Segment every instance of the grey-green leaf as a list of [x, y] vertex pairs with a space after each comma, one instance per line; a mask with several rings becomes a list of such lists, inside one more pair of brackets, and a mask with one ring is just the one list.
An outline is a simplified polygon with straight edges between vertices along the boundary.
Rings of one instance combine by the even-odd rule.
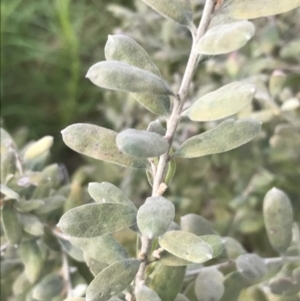
[[158, 196], [156, 197], [151, 197], [147, 198], [145, 202], [139, 209], [137, 215], [137, 221], [139, 229], [141, 233], [151, 239], [159, 236], [163, 234], [167, 231], [171, 224], [175, 216], [175, 208], [173, 204], [169, 201], [163, 197]]
[[192, 262], [186, 260], [176, 256], [170, 253], [165, 250], [162, 250], [164, 251], [160, 253], [159, 262], [164, 265], [169, 266], [186, 266], [192, 263]]
[[148, 287], [144, 285], [143, 285], [139, 287], [138, 287], [135, 294], [136, 296], [136, 301], [161, 301], [160, 297], [157, 294], [157, 293]]
[[33, 240], [29, 240], [31, 241], [26, 241], [21, 243], [20, 250], [20, 256], [25, 266], [25, 273], [27, 277], [28, 280], [32, 283], [36, 282], [40, 277], [41, 274], [44, 267], [44, 261], [43, 254], [37, 243], [37, 241]]
[[136, 212], [133, 208], [119, 204], [109, 203], [103, 203], [101, 204], [89, 204], [74, 208], [65, 213], [61, 218], [58, 225], [63, 232], [71, 236], [78, 237], [94, 237], [109, 234], [129, 227], [136, 222]]
[[226, 276], [224, 280], [224, 285], [225, 289], [224, 293], [221, 298], [220, 301], [237, 301], [240, 294], [243, 289], [243, 279], [240, 273], [236, 271], [226, 275]]
[[76, 260], [80, 262], [85, 262], [84, 255], [83, 251], [79, 248], [75, 246], [68, 240], [63, 239], [59, 238], [58, 239], [59, 243], [62, 247], [65, 252], [71, 257]]
[[263, 0], [265, 1], [257, 0], [230, 0], [226, 6], [226, 10], [233, 18], [238, 19], [253, 19], [261, 17], [275, 15], [283, 13], [291, 10], [297, 8], [300, 4], [300, 0], [292, 0], [276, 1], [276, 3], [272, 0]]
[[225, 247], [225, 252], [228, 259], [235, 259], [239, 256], [246, 253], [246, 251], [244, 248], [238, 241], [231, 237], [224, 237], [223, 240]]
[[42, 236], [44, 233], [44, 227], [43, 223], [39, 220], [39, 218], [34, 215], [28, 214], [23, 214], [21, 215], [20, 216], [20, 220], [23, 225], [23, 229], [28, 233], [34, 236]]
[[116, 145], [116, 141], [117, 133], [111, 130], [101, 127], [95, 125], [87, 124], [73, 124], [62, 131], [63, 141], [64, 139], [65, 144], [75, 151], [87, 156], [97, 159], [127, 167], [142, 169], [149, 167], [149, 162], [145, 159], [137, 158], [129, 156], [125, 154], [120, 153]]
[[56, 273], [51, 273], [42, 278], [42, 279], [34, 288], [32, 292], [32, 297], [37, 300], [50, 300], [56, 296], [60, 294], [64, 287], [64, 282], [62, 276]]
[[4, 202], [3, 207], [1, 211], [1, 219], [4, 232], [5, 235], [10, 244], [14, 245], [16, 246], [20, 244], [22, 240], [22, 226], [21, 226], [17, 212], [14, 207], [10, 202]]
[[[124, 35], [109, 35], [105, 48], [105, 54], [106, 60], [111, 60], [123, 62], [136, 67], [149, 71], [158, 76], [161, 77], [161, 73], [153, 62], [148, 54], [136, 41], [129, 37]], [[158, 95], [149, 92], [147, 93], [132, 93], [131, 95], [144, 106], [149, 110], [154, 113], [160, 115], [164, 115], [168, 114], [170, 107], [170, 100], [168, 96]]]
[[197, 42], [196, 49], [197, 53], [207, 55], [214, 55], [230, 53], [230, 52], [235, 51], [245, 46], [248, 41], [254, 36], [255, 30], [254, 24], [246, 20], [237, 22], [215, 26], [208, 30], [204, 36]]
[[259, 279], [264, 277], [264, 276], [267, 272], [267, 268], [264, 262], [260, 257], [255, 254], [243, 254], [238, 257], [236, 261], [237, 270], [245, 277], [251, 279]]
[[128, 258], [128, 254], [126, 250], [114, 239], [109, 235], [100, 236], [89, 238], [83, 238], [71, 237], [70, 239], [71, 243], [80, 248], [90, 257], [98, 261], [109, 264]]
[[200, 238], [194, 234], [182, 231], [169, 231], [159, 238], [159, 243], [161, 247], [169, 252], [174, 255], [189, 261], [197, 263], [202, 263], [211, 259], [213, 254], [212, 248]]
[[195, 293], [197, 297], [198, 301], [219, 301], [224, 292], [224, 288], [223, 281], [224, 277], [223, 274], [216, 269], [205, 269], [199, 273], [196, 279], [195, 286]]
[[18, 193], [17, 193], [13, 190], [8, 187], [4, 184], [0, 184], [0, 192], [6, 196], [4, 199], [5, 200], [13, 199], [18, 200], [20, 199], [20, 197]]
[[231, 150], [240, 146], [250, 141], [260, 132], [261, 128], [261, 123], [251, 119], [245, 118], [236, 121], [232, 119], [226, 120], [213, 129], [205, 132], [201, 134], [188, 139], [180, 146], [180, 148], [172, 155], [176, 157], [190, 158], [199, 157], [212, 154], [225, 152]]
[[159, 121], [160, 120], [156, 120], [151, 122], [150, 122], [148, 126], [147, 131], [152, 132], [154, 132], [162, 136], [164, 136], [166, 133], [166, 129], [163, 127]]
[[132, 202], [119, 188], [112, 184], [107, 182], [97, 183], [93, 182], [95, 183], [89, 183], [88, 187], [88, 191], [91, 197], [98, 203], [114, 203], [126, 205], [136, 209], [134, 204]]
[[102, 61], [92, 66], [88, 71], [86, 77], [90, 79], [92, 83], [100, 87], [112, 90], [129, 92], [140, 93], [151, 93], [159, 95], [174, 95], [167, 83], [163, 79], [156, 75], [146, 70], [141, 69], [122, 62], [116, 61]]
[[217, 257], [218, 256], [223, 252], [224, 248], [224, 243], [221, 237], [217, 235], [204, 235], [199, 237], [212, 248], [213, 252], [213, 258]]
[[111, 265], [105, 269], [99, 274], [96, 277], [90, 284], [87, 289], [86, 296], [87, 301], [108, 301], [111, 297], [120, 293], [132, 282], [139, 268], [140, 261], [133, 259], [122, 260]]
[[228, 84], [213, 92], [207, 94], [203, 96], [198, 100], [187, 110], [182, 114], [188, 116], [191, 120], [196, 121], [210, 121], [217, 120], [236, 114], [250, 104], [253, 98], [255, 91], [255, 87], [253, 84], [242, 82], [235, 82]]
[[174, 300], [175, 301], [189, 301], [189, 300], [186, 296], [182, 294], [178, 294]]
[[171, 19], [185, 26], [191, 27], [193, 22], [193, 12], [191, 7], [190, 0], [171, 0], [173, 1], [165, 0], [141, 0], [144, 2], [160, 14], [169, 19]]
[[208, 221], [201, 216], [193, 213], [180, 217], [180, 226], [183, 231], [186, 231], [194, 234], [198, 236], [211, 234], [215, 234], [215, 232], [212, 227], [212, 226], [209, 221]]
[[86, 254], [84, 252], [84, 258], [87, 265], [94, 276], [96, 276], [106, 268], [108, 267], [108, 264], [106, 264], [102, 262], [100, 262], [90, 257]]
[[286, 194], [282, 191], [276, 188], [272, 188], [266, 195], [264, 199], [263, 207], [263, 211], [264, 221], [268, 237], [271, 244], [273, 248], [277, 251], [281, 253], [285, 252], [289, 246], [292, 240], [292, 235], [293, 213], [290, 201]]
[[159, 156], [167, 152], [169, 148], [169, 144], [167, 140], [157, 133], [132, 129], [128, 129], [118, 134], [116, 139], [116, 143], [119, 149], [126, 154], [135, 157], [146, 158]]

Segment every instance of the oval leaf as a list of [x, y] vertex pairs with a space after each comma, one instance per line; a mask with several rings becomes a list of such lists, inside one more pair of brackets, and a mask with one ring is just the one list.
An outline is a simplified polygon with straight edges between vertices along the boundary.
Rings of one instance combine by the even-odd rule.
[[169, 231], [159, 238], [159, 243], [161, 247], [169, 252], [174, 255], [189, 261], [197, 263], [202, 263], [211, 259], [213, 254], [212, 248], [200, 238], [193, 234], [187, 232], [181, 231]]
[[[108, 40], [105, 47], [105, 54], [106, 60], [120, 61], [139, 68], [149, 71], [158, 76], [161, 77], [161, 73], [153, 62], [148, 54], [136, 41], [129, 37], [124, 35], [109, 35]], [[148, 93], [132, 93], [131, 95], [145, 107], [152, 112], [156, 114], [163, 115], [168, 114], [170, 107], [170, 101], [168, 96], [156, 95], [150, 92]]]
[[114, 61], [102, 61], [92, 66], [88, 71], [86, 77], [90, 79], [92, 83], [102, 88], [113, 90], [129, 92], [142, 93], [146, 92], [161, 95], [173, 95], [173, 93], [167, 84], [163, 79], [156, 75], [150, 72], [122, 62]]
[[224, 278], [223, 274], [216, 269], [208, 269], [206, 270], [200, 271], [196, 279], [195, 286], [195, 293], [197, 297], [198, 301], [219, 301], [224, 292], [223, 278]]
[[225, 248], [225, 252], [228, 259], [235, 259], [239, 256], [246, 253], [246, 251], [242, 245], [236, 240], [234, 238], [228, 237], [224, 237], [223, 240]]
[[167, 140], [157, 133], [132, 129], [127, 129], [117, 135], [116, 142], [118, 148], [126, 154], [137, 157], [144, 158], [154, 157], [159, 156], [167, 152], [169, 148], [169, 144]]
[[136, 295], [136, 301], [161, 301], [160, 297], [158, 296], [156, 292], [144, 285], [141, 286], [137, 288], [135, 295]]
[[153, 9], [163, 16], [169, 19], [171, 19], [183, 25], [188, 27], [192, 26], [193, 20], [193, 12], [191, 7], [190, 0], [171, 0], [173, 1], [165, 0], [142, 0]]
[[222, 253], [224, 249], [224, 245], [223, 241], [221, 237], [217, 235], [206, 235], [199, 237], [212, 248], [213, 252], [213, 258], [217, 257], [218, 256]]
[[71, 237], [70, 239], [71, 243], [80, 248], [90, 257], [98, 261], [109, 264], [128, 258], [128, 254], [124, 248], [114, 239], [108, 235], [104, 235], [106, 236], [101, 236], [89, 238], [83, 238]]
[[237, 301], [240, 294], [243, 289], [243, 278], [239, 272], [233, 272], [225, 276], [224, 283], [225, 290], [224, 293], [221, 298], [220, 301]]
[[117, 133], [111, 130], [101, 127], [95, 125], [87, 124], [73, 124], [62, 131], [63, 141], [64, 139], [65, 144], [75, 151], [93, 158], [116, 164], [127, 167], [142, 169], [149, 167], [149, 162], [145, 159], [136, 158], [120, 153], [117, 147], [115, 142], [117, 135]]
[[137, 223], [141, 233], [151, 239], [155, 237], [155, 238], [163, 234], [167, 231], [171, 224], [175, 216], [175, 208], [173, 204], [169, 201], [163, 197], [149, 197], [145, 202], [139, 209], [137, 215]]
[[215, 234], [215, 232], [212, 227], [212, 226], [209, 221], [208, 221], [201, 216], [193, 213], [180, 217], [180, 224], [181, 230], [189, 232], [194, 234], [198, 236], [211, 234]]
[[4, 184], [0, 184], [0, 192], [6, 196], [4, 199], [4, 200], [8, 200], [12, 199], [19, 200], [20, 198], [19, 194], [17, 193], [16, 192], [5, 185]]
[[25, 162], [29, 160], [33, 160], [36, 158], [37, 158], [47, 152], [52, 147], [53, 143], [53, 137], [51, 136], [45, 136], [28, 147], [26, 151], [25, 150], [24, 158]]
[[155, 268], [151, 276], [152, 280], [149, 286], [152, 290], [154, 290], [163, 301], [173, 301], [181, 289], [185, 275], [186, 267], [171, 267], [163, 265], [158, 263]]
[[258, 0], [231, 0], [226, 7], [226, 11], [235, 19], [252, 19], [267, 16], [275, 15], [283, 13], [291, 10], [297, 8], [300, 4], [300, 0], [284, 0], [276, 1], [276, 3], [272, 0], [266, 0], [262, 1]]
[[208, 30], [204, 36], [197, 42], [196, 49], [197, 53], [207, 55], [214, 55], [230, 53], [230, 52], [235, 51], [245, 46], [248, 41], [252, 38], [255, 32], [255, 27], [251, 22], [247, 21], [241, 21], [228, 24], [220, 25], [214, 27]]
[[189, 300], [186, 296], [182, 294], [178, 294], [174, 300], [175, 301], [189, 301]]
[[293, 213], [289, 198], [288, 198], [284, 192], [276, 188], [272, 188], [266, 195], [264, 199], [263, 207], [263, 211], [264, 221], [268, 237], [271, 244], [274, 249], [280, 253], [285, 252], [291, 243], [292, 239], [292, 235]]
[[260, 257], [255, 254], [243, 254], [238, 257], [236, 261], [237, 270], [241, 273], [244, 277], [252, 279], [259, 279], [263, 277], [267, 272], [267, 268], [264, 262]]
[[207, 94], [202, 97], [193, 104], [188, 110], [183, 113], [183, 115], [187, 115], [191, 120], [196, 121], [210, 121], [217, 120], [236, 114], [250, 104], [253, 98], [255, 91], [255, 87], [253, 84], [241, 82], [234, 82], [229, 84], [228, 84], [213, 92]]
[[1, 211], [2, 226], [3, 226], [4, 233], [9, 243], [16, 246], [20, 244], [22, 240], [22, 226], [21, 226], [17, 212], [12, 204], [8, 202], [5, 202]]
[[61, 275], [55, 273], [51, 273], [42, 278], [42, 279], [34, 288], [32, 292], [32, 297], [37, 300], [50, 300], [60, 294], [64, 287], [64, 283], [63, 279]]
[[177, 157], [190, 158], [199, 157], [211, 154], [220, 153], [228, 151], [238, 147], [250, 141], [260, 132], [261, 128], [261, 123], [257, 121], [250, 119], [245, 118], [236, 121], [232, 119], [227, 120], [221, 123], [215, 128], [204, 133], [193, 137], [185, 141], [180, 147], [173, 155]]
[[89, 183], [88, 187], [88, 191], [91, 197], [98, 203], [114, 203], [126, 205], [136, 209], [135, 205], [131, 202], [131, 201], [119, 188], [110, 183], [106, 182], [101, 182], [103, 183]]
[[190, 264], [192, 264], [192, 262], [185, 260], [170, 253], [164, 250], [164, 251], [159, 254], [159, 262], [164, 265], [169, 266], [186, 266]]
[[140, 261], [133, 259], [122, 260], [111, 265], [105, 269], [99, 274], [96, 277], [90, 284], [87, 289], [86, 296], [87, 301], [108, 301], [111, 297], [120, 293], [132, 282], [139, 268]]
[[71, 236], [78, 237], [92, 237], [109, 234], [129, 227], [135, 223], [136, 219], [136, 211], [130, 207], [119, 204], [105, 203], [103, 204], [89, 204], [74, 208], [65, 213], [60, 220], [58, 226], [63, 232]]

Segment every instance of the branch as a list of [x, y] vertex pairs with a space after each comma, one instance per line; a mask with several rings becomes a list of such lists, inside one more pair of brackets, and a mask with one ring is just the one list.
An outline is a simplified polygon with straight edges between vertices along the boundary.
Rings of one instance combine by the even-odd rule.
[[[193, 44], [187, 65], [179, 91], [174, 101], [174, 105], [170, 116], [167, 123], [167, 129], [165, 137], [169, 142], [169, 147], [168, 152], [160, 156], [159, 162], [155, 173], [153, 176], [153, 183], [152, 196], [158, 196], [163, 194], [166, 189], [166, 186], [163, 182], [170, 155], [170, 151], [175, 133], [180, 120], [180, 116], [185, 102], [186, 101], [190, 85], [194, 74], [197, 68], [199, 56], [194, 50], [197, 42], [205, 33], [208, 27], [214, 10], [215, 0], [206, 0], [201, 20], [197, 32], [193, 36]], [[140, 257], [142, 261], [136, 277], [136, 288], [143, 284], [144, 284], [145, 270], [148, 262], [148, 258], [152, 245], [152, 241], [148, 238], [142, 235], [141, 240], [141, 248]]]

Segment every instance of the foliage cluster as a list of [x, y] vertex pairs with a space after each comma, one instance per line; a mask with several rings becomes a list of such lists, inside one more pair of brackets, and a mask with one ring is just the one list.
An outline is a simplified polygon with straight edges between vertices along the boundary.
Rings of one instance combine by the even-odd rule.
[[[2, 259], [8, 271], [6, 281], [10, 282], [25, 264], [25, 271], [14, 283], [13, 294], [17, 300], [85, 300], [120, 300], [197, 301], [226, 300], [299, 300], [300, 274], [299, 265], [300, 245], [299, 222], [299, 73], [299, 59], [296, 55], [299, 43], [288, 24], [299, 24], [298, 11], [265, 20], [255, 20], [256, 28], [262, 27], [256, 38], [254, 24], [245, 20], [277, 14], [299, 6], [298, 1], [286, 1], [283, 6], [257, 1], [242, 1], [243, 9], [239, 5], [240, 1], [231, 0], [216, 8], [214, 1], [193, 2], [193, 10], [203, 17], [197, 34], [192, 22], [193, 14], [188, 1], [166, 1], [144, 0], [151, 8], [183, 25], [176, 27], [172, 21], [164, 21], [138, 0], [135, 13], [116, 6], [112, 10], [122, 18], [123, 27], [128, 33], [109, 36], [105, 49], [106, 60], [92, 66], [86, 75], [94, 84], [107, 89], [130, 92], [129, 105], [116, 125], [116, 113], [111, 115], [116, 131], [90, 124], [73, 124], [62, 131], [64, 142], [77, 152], [92, 158], [139, 170], [121, 174], [129, 177], [121, 181], [122, 190], [107, 182], [93, 182], [88, 185], [88, 195], [81, 193], [82, 172], [67, 186], [66, 174], [56, 165], [42, 167], [52, 141], [51, 137], [46, 137], [18, 151], [11, 137], [3, 130], [1, 143], [3, 193], [2, 230], [8, 241]], [[136, 255], [127, 245], [125, 249], [115, 232], [125, 229], [137, 237]], [[134, 98], [152, 113], [159, 114], [159, 120], [153, 120], [153, 115], [129, 117]], [[87, 275], [72, 268], [79, 265], [69, 258], [86, 262], [96, 278], [87, 286]], [[141, 176], [145, 172], [154, 192], [150, 198]], [[125, 94], [110, 92], [107, 99], [126, 98]], [[190, 56], [188, 45], [190, 38], [186, 27], [190, 29], [194, 41]], [[150, 50], [157, 62], [159, 70], [141, 45]], [[186, 71], [182, 70], [183, 61], [189, 56], [189, 61]], [[228, 153], [218, 154], [239, 147], [256, 137], [254, 141]], [[243, 47], [253, 35], [255, 40]], [[204, 157], [188, 161], [183, 158]], [[124, 126], [133, 128], [118, 132]], [[290, 42], [286, 45], [281, 42], [282, 38]], [[17, 252], [11, 245], [20, 245]], [[214, 57], [226, 53], [232, 53], [228, 56]], [[194, 82], [190, 85], [191, 78], [195, 72]], [[163, 78], [173, 82], [171, 87]], [[56, 202], [55, 197], [60, 197], [62, 202]], [[125, 195], [133, 196], [135, 203]], [[33, 221], [41, 226], [32, 227]]]

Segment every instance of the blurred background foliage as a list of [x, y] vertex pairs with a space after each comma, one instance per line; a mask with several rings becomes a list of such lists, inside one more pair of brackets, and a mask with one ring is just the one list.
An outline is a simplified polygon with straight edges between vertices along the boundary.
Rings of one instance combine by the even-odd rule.
[[[126, 128], [146, 129], [148, 124], [157, 118], [164, 124], [165, 120], [149, 112], [123, 92], [109, 92], [99, 89], [84, 78], [87, 70], [94, 63], [104, 59], [104, 47], [108, 34], [125, 34], [133, 38], [147, 50], [168, 82], [177, 90], [184, 70], [191, 46], [191, 37], [187, 30], [159, 16], [140, 1], [120, 1], [88, 0], [84, 1], [52, 0], [37, 1], [3, 0], [1, 4], [1, 16], [2, 126], [10, 132], [21, 150], [27, 140], [36, 140], [46, 135], [52, 135], [54, 139], [51, 162], [64, 162], [70, 174], [63, 180], [70, 184], [76, 196], [76, 188], [86, 194], [86, 183], [92, 181], [105, 181], [115, 183], [139, 206], [149, 195], [150, 187], [143, 171], [134, 171], [86, 158], [76, 154], [63, 145], [60, 131], [70, 124], [78, 122], [92, 123], [119, 131]], [[240, 51], [216, 57], [207, 57], [201, 62], [190, 92], [186, 107], [200, 96], [235, 80], [246, 80], [256, 83], [257, 91], [252, 105], [241, 112], [239, 116], [249, 116], [263, 121], [263, 129], [260, 135], [248, 144], [227, 153], [195, 159], [178, 159], [176, 174], [165, 196], [173, 201], [177, 210], [177, 222], [182, 215], [193, 212], [200, 214], [212, 222], [221, 235], [236, 237], [249, 252], [255, 252], [263, 257], [276, 255], [268, 243], [262, 217], [262, 202], [265, 194], [273, 185], [284, 190], [291, 199], [296, 222], [300, 221], [300, 31], [300, 8], [278, 16], [254, 20], [256, 33], [253, 39]], [[175, 141], [175, 147], [187, 138], [215, 126], [215, 123], [195, 123], [182, 119]], [[118, 234], [120, 241], [128, 243], [130, 249], [135, 238], [128, 232]], [[197, 23], [204, 0], [192, 0]], [[91, 200], [77, 194], [76, 200], [65, 208], [75, 207]]]

